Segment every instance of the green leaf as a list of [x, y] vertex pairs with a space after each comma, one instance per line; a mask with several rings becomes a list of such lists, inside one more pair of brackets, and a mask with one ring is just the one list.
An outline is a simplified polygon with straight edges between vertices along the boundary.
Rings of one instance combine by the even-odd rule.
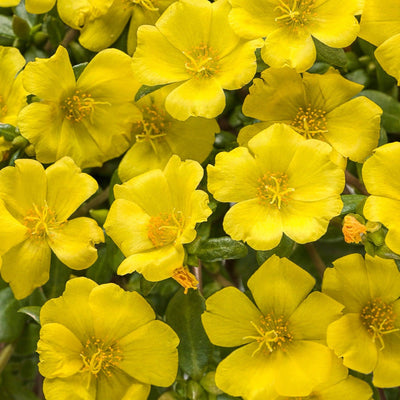
[[313, 37], [313, 38], [317, 53], [317, 60], [320, 61], [325, 62], [331, 65], [338, 67], [345, 67], [347, 63], [347, 58], [343, 49], [341, 48], [333, 48], [326, 45], [321, 42]]
[[25, 318], [22, 314], [18, 314], [18, 310], [20, 309], [20, 302], [14, 298], [13, 294], [10, 288], [7, 288], [0, 290], [0, 342], [11, 342], [18, 338], [22, 332], [24, 325]]
[[14, 125], [0, 123], [0, 136], [4, 137], [5, 140], [12, 142], [14, 138], [18, 136], [20, 134], [19, 133], [16, 127], [12, 126]]
[[76, 80], [78, 80], [78, 79], [85, 68], [88, 64], [88, 62], [84, 62], [73, 66], [73, 70], [75, 77]]
[[17, 37], [23, 40], [28, 40], [30, 36], [30, 26], [27, 21], [22, 18], [18, 16], [14, 15], [12, 21], [12, 27], [14, 32]]
[[29, 316], [36, 322], [39, 324], [40, 324], [40, 311], [41, 307], [39, 306], [27, 306], [19, 309], [18, 312], [25, 314]]
[[198, 291], [190, 291], [185, 295], [181, 289], [174, 296], [169, 303], [166, 312], [166, 322], [173, 328], [180, 338], [180, 343], [178, 348], [179, 356], [179, 364], [183, 371], [189, 375], [192, 379], [200, 380], [207, 367], [211, 356], [212, 346], [208, 339], [201, 322], [201, 315], [205, 309], [204, 299], [200, 297]]
[[227, 236], [224, 237], [214, 238], [204, 241], [199, 249], [197, 250], [196, 255], [202, 260], [206, 262], [210, 262], [221, 261], [227, 259], [238, 259], [242, 258], [246, 256], [248, 252], [247, 246], [240, 242], [234, 240]]
[[396, 133], [400, 132], [400, 103], [390, 96], [381, 92], [373, 90], [364, 90], [359, 93], [359, 96], [365, 96], [376, 103], [381, 107], [383, 111], [382, 118], [382, 124], [386, 131]]
[[341, 198], [343, 202], [343, 207], [341, 213], [343, 215], [351, 213], [357, 213], [358, 208], [361, 202], [365, 201], [367, 197], [368, 196], [356, 194], [351, 194], [353, 195], [341, 195]]
[[280, 257], [284, 257], [289, 258], [295, 249], [297, 244], [291, 239], [284, 234], [278, 246], [273, 249], [266, 251], [256, 251], [256, 258], [259, 265], [263, 264], [268, 258], [275, 254]]
[[11, 46], [15, 40], [15, 36], [12, 25], [12, 17], [4, 16], [5, 15], [0, 15], [0, 45], [7, 46]]
[[166, 85], [160, 85], [152, 86], [142, 85], [137, 92], [135, 97], [135, 101], [137, 101], [139, 100], [146, 95], [147, 95], [159, 89]]
[[71, 270], [65, 265], [52, 253], [51, 258], [50, 274], [49, 281], [45, 284], [43, 288], [47, 298], [52, 298], [60, 296], [63, 292], [65, 288], [66, 283], [69, 279], [71, 274]]

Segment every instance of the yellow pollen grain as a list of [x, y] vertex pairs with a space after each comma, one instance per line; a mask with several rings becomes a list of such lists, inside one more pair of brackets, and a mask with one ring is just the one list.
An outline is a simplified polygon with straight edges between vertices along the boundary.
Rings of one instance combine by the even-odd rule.
[[276, 15], [275, 21], [281, 25], [289, 27], [293, 30], [297, 30], [298, 28], [302, 28], [310, 22], [311, 18], [315, 17], [317, 15], [314, 11], [314, 0], [279, 0], [278, 3], [274, 10], [277, 16]]
[[383, 337], [384, 335], [399, 331], [400, 329], [396, 329], [394, 324], [396, 317], [394, 313], [392, 304], [387, 304], [377, 297], [376, 299], [370, 301], [362, 310], [360, 316], [362, 323], [372, 337], [373, 342], [379, 341], [380, 345], [380, 350], [383, 350], [385, 346]]
[[319, 109], [313, 108], [310, 104], [306, 107], [300, 107], [297, 114], [291, 124], [291, 125], [296, 131], [304, 136], [308, 139], [313, 138], [321, 138], [324, 134], [328, 132], [327, 128], [326, 111]]
[[178, 282], [184, 289], [184, 294], [187, 294], [189, 288], [190, 289], [197, 289], [199, 283], [196, 278], [192, 273], [190, 273], [188, 269], [182, 266], [183, 267], [177, 268], [173, 271], [173, 273], [172, 278]]
[[166, 214], [164, 213], [157, 216], [152, 216], [148, 224], [147, 231], [148, 237], [149, 239], [155, 247], [162, 247], [169, 244], [173, 243], [182, 233], [183, 228], [184, 220], [182, 213], [178, 211], [179, 212], [173, 212], [170, 214]]
[[289, 188], [287, 183], [288, 179], [287, 175], [283, 173], [266, 173], [260, 178], [258, 180], [259, 185], [257, 189], [257, 196], [263, 203], [267, 203], [271, 205], [275, 205], [279, 210], [289, 199], [290, 194], [296, 189], [292, 188]]
[[62, 222], [57, 222], [55, 212], [46, 205], [40, 207], [35, 205], [33, 207], [27, 214], [24, 218], [23, 223], [28, 228], [27, 236], [33, 239], [44, 239], [48, 234], [50, 230], [62, 225]]
[[292, 341], [293, 337], [288, 328], [288, 323], [283, 316], [275, 317], [268, 313], [266, 316], [260, 316], [259, 321], [250, 321], [251, 325], [255, 328], [259, 335], [260, 336], [247, 336], [242, 339], [252, 339], [259, 344], [257, 348], [252, 355], [253, 356], [261, 351], [266, 354], [270, 353], [279, 349], [285, 352], [286, 345]]
[[219, 57], [215, 50], [205, 44], [200, 45], [195, 47], [187, 52], [182, 53], [187, 57], [188, 61], [185, 63], [185, 67], [189, 74], [197, 78], [209, 78], [216, 75], [220, 71], [219, 64]]

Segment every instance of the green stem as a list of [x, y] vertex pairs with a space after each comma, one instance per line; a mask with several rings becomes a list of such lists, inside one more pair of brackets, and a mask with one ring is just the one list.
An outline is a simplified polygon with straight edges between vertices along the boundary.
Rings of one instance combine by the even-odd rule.
[[3, 349], [0, 354], [0, 375], [6, 366], [14, 351], [15, 347], [13, 344], [7, 344]]

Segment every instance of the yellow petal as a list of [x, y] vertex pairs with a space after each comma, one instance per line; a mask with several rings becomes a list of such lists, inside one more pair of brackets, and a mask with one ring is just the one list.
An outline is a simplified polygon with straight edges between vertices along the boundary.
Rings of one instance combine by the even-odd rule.
[[62, 296], [47, 301], [43, 306], [40, 313], [40, 321], [42, 326], [55, 322], [64, 326], [72, 332], [79, 339], [81, 343], [86, 343], [88, 337], [92, 337], [94, 334], [92, 318], [92, 313], [89, 304], [89, 297], [90, 293], [97, 285], [93, 280], [82, 277], [72, 279], [67, 281], [65, 290]]
[[262, 204], [259, 199], [251, 199], [239, 203], [230, 208], [224, 218], [223, 225], [225, 232], [235, 240], [243, 240], [256, 250], [270, 250], [278, 245], [282, 236], [282, 222], [279, 210], [274, 206], [267, 204]]
[[170, 115], [179, 120], [183, 121], [192, 116], [199, 116], [207, 118], [214, 118], [221, 114], [225, 107], [225, 95], [219, 81], [215, 78], [204, 79], [192, 78], [183, 83], [178, 86], [167, 96], [165, 104], [166, 109]]
[[286, 66], [296, 69], [297, 72], [303, 72], [310, 68], [314, 63], [316, 56], [316, 50], [311, 35], [304, 32], [298, 33], [294, 32], [287, 28], [280, 28], [275, 30], [267, 36], [264, 47], [261, 50], [261, 56], [266, 63], [272, 67], [280, 68]]
[[377, 345], [372, 341], [372, 337], [368, 332], [362, 323], [360, 318], [360, 314], [354, 313], [350, 313], [345, 315], [338, 320], [329, 325], [327, 332], [327, 342], [329, 347], [333, 349], [338, 357], [343, 357], [343, 363], [347, 367], [366, 374], [370, 373], [375, 367], [377, 362], [378, 352]]
[[28, 239], [11, 248], [7, 253], [2, 255], [1, 275], [4, 280], [9, 283], [16, 299], [21, 299], [30, 295], [34, 289], [41, 286], [48, 281], [49, 277], [50, 261], [51, 251], [46, 241], [37, 239]]
[[48, 184], [47, 199], [47, 203], [50, 209], [56, 211], [57, 219], [61, 221], [66, 219], [86, 200], [95, 193], [98, 187], [96, 180], [89, 175], [81, 172], [72, 159], [68, 157], [64, 157], [46, 169], [46, 175]]
[[118, 246], [125, 255], [129, 255], [150, 249], [154, 247], [153, 243], [149, 240], [148, 233], [148, 227], [150, 220], [150, 216], [143, 211], [138, 205], [130, 201], [123, 199], [116, 199], [111, 206], [104, 227], [107, 233]]
[[399, 69], [400, 52], [399, 48], [400, 42], [400, 33], [386, 40], [383, 44], [381, 44], [375, 52], [375, 56], [379, 63], [382, 67], [388, 74], [394, 76], [400, 83], [400, 67]]
[[6, 112], [4, 108], [1, 117], [0, 122], [10, 124], [16, 126], [17, 124], [17, 119], [18, 115], [23, 108], [27, 105], [26, 98], [28, 92], [23, 88], [22, 81], [22, 72], [16, 76], [14, 81], [9, 82], [7, 83], [12, 86], [7, 91], [9, 96], [5, 97], [5, 92], [3, 92], [3, 102], [6, 108]]
[[26, 5], [26, 9], [29, 13], [36, 14], [41, 14], [46, 13], [51, 10], [54, 6], [56, 2], [56, 0], [26, 0], [25, 7]]
[[65, 222], [61, 227], [50, 230], [48, 234], [48, 244], [56, 255], [59, 260], [72, 269], [85, 269], [92, 265], [97, 260], [97, 250], [94, 244], [104, 242], [104, 235], [102, 229], [98, 226], [96, 221], [90, 218], [82, 217]]
[[178, 353], [176, 348], [179, 343], [179, 339], [175, 332], [166, 324], [160, 321], [153, 321], [137, 329], [120, 340], [119, 345], [124, 355], [123, 360], [118, 364], [120, 368], [136, 379], [142, 382], [164, 387], [169, 386], [173, 383], [176, 377], [178, 365]]
[[64, 326], [58, 323], [49, 323], [42, 326], [40, 333], [40, 339], [38, 343], [37, 351], [40, 357], [39, 368], [41, 375], [47, 378], [63, 378], [68, 377], [78, 372], [83, 366], [83, 362], [80, 354], [83, 350], [83, 346], [76, 336], [68, 329]]
[[248, 125], [242, 128], [239, 132], [237, 139], [239, 146], [243, 146], [247, 147], [249, 141], [256, 135], [262, 131], [268, 128], [271, 124], [270, 122], [263, 122], [259, 123], [255, 123], [251, 125]]
[[359, 400], [370, 400], [373, 394], [372, 390], [368, 383], [362, 380], [349, 375], [347, 378], [342, 380], [338, 383], [317, 391], [316, 392], [323, 396], [322, 398], [329, 400], [342, 400], [346, 398], [346, 396], [352, 396], [349, 398], [353, 398]]
[[150, 305], [146, 302], [144, 298], [136, 292], [129, 292], [125, 291], [115, 284], [110, 283], [95, 287], [90, 294], [89, 299], [89, 303], [92, 313], [95, 336], [101, 338], [111, 338], [114, 340], [119, 340], [142, 326], [155, 319], [155, 314]]
[[[361, 163], [371, 154], [373, 149], [377, 148], [380, 132], [380, 118], [382, 113], [382, 109], [374, 103], [363, 96], [349, 101], [330, 112], [327, 116], [327, 133], [323, 135], [329, 143], [341, 154], [349, 158], [354, 161]], [[356, 114], [359, 118], [359, 122], [355, 128], [353, 118]]]
[[217, 154], [215, 161], [215, 166], [207, 165], [208, 183], [208, 189], [218, 201], [225, 202], [237, 202], [251, 199], [257, 197], [257, 188], [259, 185], [260, 172], [254, 159], [246, 147], [239, 147], [229, 152], [221, 152]]
[[[286, 320], [306, 297], [313, 287], [315, 283], [314, 278], [304, 270], [286, 258], [281, 259], [274, 255], [264, 262], [260, 267], [250, 278], [247, 284], [252, 293], [257, 304], [264, 315], [273, 314], [277, 317], [284, 316]], [[284, 297], [281, 293], [285, 293]]]
[[257, 323], [261, 316], [260, 312], [244, 293], [233, 287], [227, 287], [217, 292], [208, 298], [206, 302], [206, 310], [202, 315], [202, 322], [208, 336], [213, 344], [218, 346], [231, 347], [242, 345], [254, 341], [254, 337], [259, 335], [251, 322]]
[[134, 254], [125, 259], [118, 268], [118, 274], [122, 275], [136, 271], [143, 274], [144, 278], [150, 281], [159, 281], [171, 277], [175, 269], [182, 266], [184, 258], [184, 250], [182, 245], [170, 245], [141, 253]]
[[87, 373], [81, 373], [65, 378], [53, 378], [55, 379], [45, 378], [43, 385], [43, 389], [46, 399], [51, 400], [71, 400], [71, 393], [75, 394], [73, 400], [98, 400], [96, 397], [96, 388], [93, 384], [88, 387], [88, 382], [90, 382], [90, 373], [86, 372]]

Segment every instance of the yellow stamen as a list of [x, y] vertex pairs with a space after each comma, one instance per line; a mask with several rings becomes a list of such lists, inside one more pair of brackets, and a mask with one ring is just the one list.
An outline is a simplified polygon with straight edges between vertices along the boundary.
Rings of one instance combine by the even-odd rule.
[[160, 215], [151, 217], [147, 228], [148, 230], [148, 237], [155, 247], [161, 247], [174, 242], [182, 233], [184, 223], [184, 219], [181, 211], [175, 212], [175, 211], [170, 214], [160, 214]]
[[300, 107], [298, 112], [291, 125], [297, 132], [303, 135], [308, 139], [313, 138], [321, 138], [323, 134], [328, 132], [327, 128], [326, 113], [323, 109], [315, 109], [310, 105], [306, 108]]
[[30, 238], [37, 239], [44, 239], [49, 233], [49, 229], [54, 229], [61, 226], [65, 222], [61, 221], [57, 221], [56, 218], [55, 212], [48, 207], [46, 202], [43, 206], [39, 207], [35, 204], [33, 204], [33, 208], [27, 214], [24, 218], [24, 224], [28, 229], [27, 234]]
[[275, 204], [280, 210], [283, 202], [284, 204], [288, 199], [288, 195], [296, 189], [287, 187], [287, 178], [286, 174], [280, 173], [267, 173], [258, 180], [259, 186], [257, 192], [258, 197], [263, 201], [268, 201], [271, 205]]
[[197, 289], [198, 283], [199, 283], [194, 275], [190, 273], [188, 269], [182, 266], [174, 270], [172, 277], [174, 279], [183, 287], [184, 287], [184, 294], [187, 294], [189, 288], [190, 289]]
[[199, 78], [208, 78], [218, 73], [219, 69], [219, 56], [210, 46], [203, 44], [193, 48], [193, 49], [187, 52], [183, 51], [182, 52], [189, 60], [185, 63], [185, 67], [192, 76]]

